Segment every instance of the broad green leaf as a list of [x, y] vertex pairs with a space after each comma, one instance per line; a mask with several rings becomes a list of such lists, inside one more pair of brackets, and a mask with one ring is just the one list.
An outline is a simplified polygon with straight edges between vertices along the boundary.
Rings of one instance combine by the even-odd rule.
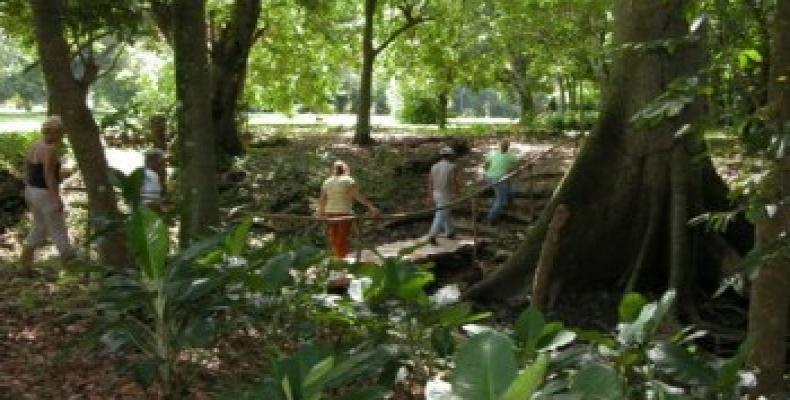
[[313, 386], [320, 383], [324, 380], [331, 370], [334, 365], [334, 357], [329, 356], [312, 367], [307, 374], [304, 379], [303, 385], [306, 387]]
[[502, 400], [521, 400], [530, 399], [532, 395], [538, 388], [543, 381], [549, 362], [549, 357], [545, 354], [540, 354], [532, 365], [529, 366], [520, 373], [512, 383], [506, 392], [502, 397]]
[[662, 320], [670, 309], [675, 297], [675, 290], [668, 290], [659, 301], [647, 304], [641, 310], [638, 317], [632, 323], [622, 323], [618, 325], [618, 342], [628, 345], [645, 343], [651, 339]]
[[514, 327], [516, 336], [528, 353], [532, 353], [537, 349], [537, 345], [542, 336], [545, 325], [546, 325], [544, 317], [538, 309], [532, 306], [530, 306], [519, 316]]
[[165, 265], [168, 252], [169, 243], [167, 227], [159, 216], [151, 210], [144, 208], [139, 208], [132, 213], [127, 230], [127, 237], [135, 257], [141, 268], [144, 277], [149, 280], [158, 280], [165, 274]]
[[589, 364], [577, 372], [573, 379], [571, 386], [571, 391], [582, 395], [582, 400], [616, 400], [625, 398], [623, 385], [615, 370], [610, 366], [602, 364]]
[[224, 243], [227, 254], [231, 256], [240, 256], [246, 244], [249, 231], [252, 225], [252, 219], [248, 217], [244, 219], [245, 220], [233, 229], [225, 236]]
[[453, 372], [452, 379], [453, 390], [455, 394], [466, 400], [498, 400], [506, 391], [517, 374], [517, 368], [513, 342], [504, 334], [492, 331], [475, 335], [462, 345], [456, 356], [456, 366]]
[[621, 301], [618, 307], [618, 315], [621, 322], [627, 323], [634, 322], [647, 302], [646, 298], [642, 295], [638, 293], [627, 293]]

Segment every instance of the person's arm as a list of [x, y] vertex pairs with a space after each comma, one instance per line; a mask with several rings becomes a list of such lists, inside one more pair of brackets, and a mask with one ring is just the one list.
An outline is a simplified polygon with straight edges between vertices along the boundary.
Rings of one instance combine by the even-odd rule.
[[359, 192], [357, 186], [353, 183], [349, 188], [349, 192], [352, 198], [356, 200], [366, 206], [369, 210], [372, 215], [378, 215], [379, 211], [366, 197]]
[[322, 217], [325, 216], [326, 198], [326, 192], [324, 188], [322, 188], [320, 192], [318, 206], [318, 215]]
[[64, 207], [60, 192], [60, 188], [58, 172], [58, 165], [59, 161], [56, 152], [49, 146], [44, 146], [44, 155], [43, 159], [44, 177], [47, 189], [53, 196], [55, 198], [58, 205], [58, 210], [62, 211]]

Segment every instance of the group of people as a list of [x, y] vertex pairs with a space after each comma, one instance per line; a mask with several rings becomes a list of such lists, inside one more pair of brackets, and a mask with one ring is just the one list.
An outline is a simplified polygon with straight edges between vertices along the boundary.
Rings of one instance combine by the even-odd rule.
[[[350, 250], [350, 238], [353, 215], [353, 201], [356, 200], [368, 207], [372, 215], [378, 215], [379, 211], [358, 189], [347, 165], [341, 161], [337, 161], [332, 165], [331, 176], [324, 181], [319, 198], [318, 215], [327, 219], [327, 234], [332, 254], [338, 258], [345, 258]], [[455, 229], [452, 218], [450, 205], [459, 195], [461, 191], [460, 171], [454, 161], [455, 155], [452, 148], [445, 146], [439, 150], [439, 161], [432, 166], [427, 180], [428, 186], [426, 201], [437, 207], [428, 235], [428, 242], [434, 246], [438, 245], [437, 237], [442, 233], [449, 239], [455, 239]], [[486, 218], [488, 224], [495, 225], [508, 203], [510, 195], [510, 186], [508, 180], [502, 178], [515, 169], [519, 158], [510, 151], [510, 141], [502, 140], [496, 149], [487, 154], [485, 158], [485, 180], [492, 186], [494, 193], [494, 200]]]
[[[64, 261], [74, 258], [76, 254], [69, 237], [64, 214], [64, 205], [60, 190], [61, 165], [56, 147], [63, 141], [64, 129], [60, 116], [49, 116], [42, 125], [42, 139], [34, 144], [26, 154], [25, 198], [32, 215], [32, 226], [23, 246], [21, 257], [21, 268], [28, 273], [32, 272], [33, 252], [42, 245], [47, 236], [53, 241]], [[332, 254], [340, 259], [346, 257], [350, 251], [350, 238], [353, 216], [353, 201], [358, 201], [367, 207], [371, 215], [376, 216], [380, 212], [358, 189], [346, 163], [337, 160], [332, 166], [331, 175], [323, 182], [318, 203], [318, 215], [327, 219], [327, 234]], [[432, 166], [428, 178], [428, 200], [437, 207], [428, 235], [428, 241], [433, 245], [438, 245], [437, 238], [441, 232], [449, 239], [453, 239], [455, 235], [450, 206], [460, 193], [461, 185], [459, 170], [454, 161], [454, 150], [449, 147], [442, 147], [439, 152], [440, 160]], [[492, 225], [497, 221], [509, 200], [509, 183], [502, 178], [514, 169], [518, 158], [509, 151], [509, 141], [500, 142], [499, 148], [486, 155], [485, 164], [485, 179], [493, 188], [495, 194], [493, 203], [487, 215], [487, 222]], [[162, 204], [164, 183], [164, 152], [158, 148], [145, 152], [144, 175], [141, 190], [141, 202], [152, 209], [159, 210]]]
[[[46, 118], [42, 125], [42, 138], [30, 147], [25, 156], [25, 184], [24, 195], [28, 208], [32, 215], [31, 228], [24, 242], [20, 259], [22, 273], [32, 274], [35, 251], [44, 244], [45, 239], [49, 237], [55, 245], [64, 264], [77, 256], [71, 241], [65, 219], [64, 204], [60, 189], [61, 173], [61, 163], [57, 147], [63, 142], [64, 129], [61, 117], [54, 115]], [[156, 211], [160, 211], [163, 201], [164, 185], [165, 153], [160, 149], [149, 149], [144, 156], [144, 174], [139, 198], [143, 204]]]

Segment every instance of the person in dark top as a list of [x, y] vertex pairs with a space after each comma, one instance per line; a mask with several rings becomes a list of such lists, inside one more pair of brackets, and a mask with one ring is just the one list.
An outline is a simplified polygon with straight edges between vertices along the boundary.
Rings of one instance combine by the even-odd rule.
[[75, 252], [70, 241], [65, 221], [64, 206], [60, 191], [60, 162], [56, 146], [62, 142], [64, 131], [60, 116], [49, 116], [42, 125], [42, 139], [33, 145], [26, 155], [25, 197], [28, 207], [32, 214], [32, 225], [23, 247], [21, 258], [21, 266], [24, 273], [31, 273], [34, 251], [43, 245], [44, 241], [48, 236], [55, 244], [63, 261], [74, 258]]

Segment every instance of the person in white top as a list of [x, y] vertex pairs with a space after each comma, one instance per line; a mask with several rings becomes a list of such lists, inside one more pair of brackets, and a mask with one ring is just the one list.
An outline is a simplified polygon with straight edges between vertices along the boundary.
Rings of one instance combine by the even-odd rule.
[[142, 203], [146, 206], [156, 211], [161, 210], [162, 200], [162, 183], [158, 171], [163, 168], [164, 158], [164, 154], [162, 150], [156, 148], [146, 151], [144, 163], [144, 175], [140, 194]]
[[[460, 191], [460, 181], [456, 165], [451, 160], [454, 154], [452, 148], [448, 147], [443, 147], [439, 153], [441, 158], [437, 163], [432, 166], [428, 179], [428, 202], [432, 201], [438, 207], [447, 206]], [[437, 245], [436, 236], [443, 230], [448, 239], [453, 239], [455, 234], [452, 221], [451, 210], [449, 207], [436, 210], [433, 222], [429, 231], [428, 236], [429, 242], [433, 245]]]
[[[332, 175], [324, 181], [319, 198], [318, 211], [319, 216], [328, 218], [349, 216], [353, 215], [353, 199], [367, 206], [371, 214], [378, 215], [379, 211], [369, 200], [359, 192], [347, 165], [341, 161], [336, 161], [332, 167]], [[350, 251], [349, 237], [351, 232], [351, 219], [328, 220], [327, 234], [332, 252], [335, 257], [344, 258]]]

